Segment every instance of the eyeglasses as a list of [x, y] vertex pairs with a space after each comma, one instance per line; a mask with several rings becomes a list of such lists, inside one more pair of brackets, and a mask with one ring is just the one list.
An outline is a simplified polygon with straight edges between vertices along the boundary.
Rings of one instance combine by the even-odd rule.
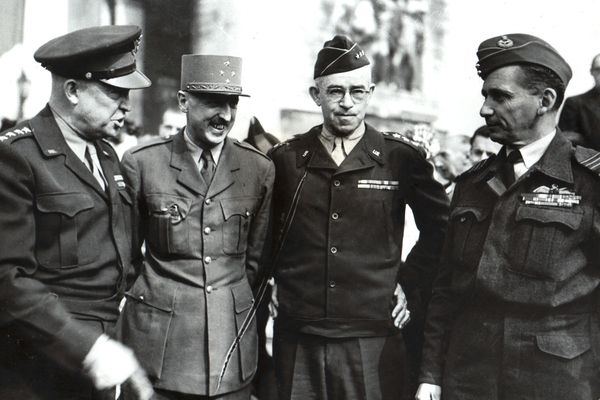
[[[340, 88], [328, 88], [325, 93], [328, 99], [333, 102], [340, 102], [345, 96], [348, 91], [344, 89]], [[364, 101], [367, 97], [370, 91], [363, 89], [356, 88], [356, 89], [349, 89], [350, 96], [354, 103], [360, 103]]]

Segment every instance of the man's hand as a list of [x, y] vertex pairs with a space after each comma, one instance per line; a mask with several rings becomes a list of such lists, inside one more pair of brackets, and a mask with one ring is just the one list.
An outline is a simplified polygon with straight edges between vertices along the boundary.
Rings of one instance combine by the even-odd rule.
[[272, 277], [269, 282], [272, 287], [271, 294], [271, 298], [268, 306], [270, 315], [272, 319], [273, 319], [277, 318], [278, 310], [279, 305], [277, 297], [277, 286]]
[[112, 388], [127, 381], [131, 384], [133, 391], [139, 400], [147, 400], [151, 398], [153, 394], [152, 384], [148, 381], [145, 373], [136, 359], [132, 350], [120, 343], [107, 337], [106, 335], [101, 335], [96, 341], [86, 356], [83, 362], [84, 371], [91, 379], [95, 387], [99, 390]]
[[440, 386], [432, 384], [424, 383], [420, 383], [419, 387], [415, 396], [415, 400], [441, 400], [441, 393], [442, 391]]
[[402, 329], [410, 320], [410, 312], [407, 307], [407, 302], [405, 294], [400, 284], [397, 284], [394, 293], [395, 298], [396, 296], [396, 305], [392, 312], [392, 317], [394, 320], [394, 324], [398, 329]]

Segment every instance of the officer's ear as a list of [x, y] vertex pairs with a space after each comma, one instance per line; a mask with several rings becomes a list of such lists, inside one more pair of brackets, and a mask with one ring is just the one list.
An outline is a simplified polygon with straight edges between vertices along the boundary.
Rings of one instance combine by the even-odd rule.
[[317, 106], [321, 107], [321, 102], [320, 95], [319, 97], [320, 92], [319, 88], [315, 86], [311, 86], [309, 89], [309, 93], [311, 97]]
[[81, 87], [78, 81], [73, 79], [66, 79], [63, 84], [63, 89], [65, 96], [69, 102], [73, 105], [77, 105], [79, 101], [79, 91]]
[[181, 112], [186, 113], [188, 112], [189, 104], [188, 93], [184, 91], [180, 90], [179, 90], [177, 94], [179, 108]]
[[555, 89], [551, 88], [547, 88], [543, 90], [540, 100], [540, 106], [537, 112], [538, 115], [542, 115], [552, 110], [556, 102], [557, 98], [557, 93]]

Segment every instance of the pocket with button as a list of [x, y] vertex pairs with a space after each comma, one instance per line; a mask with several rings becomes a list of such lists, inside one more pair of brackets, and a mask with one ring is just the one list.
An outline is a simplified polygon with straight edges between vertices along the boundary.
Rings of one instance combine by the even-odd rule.
[[92, 199], [87, 193], [54, 193], [39, 195], [36, 202], [36, 220], [38, 227], [36, 251], [36, 255], [41, 265], [48, 268], [70, 268], [89, 263], [98, 257], [98, 248], [97, 243], [82, 242], [81, 231], [89, 222], [88, 212], [95, 206]]
[[147, 196], [146, 200], [148, 209], [148, 228], [147, 239], [148, 243], [153, 250], [163, 254], [188, 254], [190, 250], [189, 240], [190, 232], [189, 222], [186, 219], [191, 206], [191, 199], [179, 196], [164, 194], [153, 194]]
[[222, 209], [224, 221], [222, 233], [223, 237], [223, 252], [228, 255], [240, 255], [246, 252], [247, 246], [247, 238], [254, 213], [259, 204], [260, 197], [235, 197], [237, 198], [221, 199], [220, 204]]
[[562, 281], [572, 276], [588, 263], [573, 261], [585, 257], [579, 245], [580, 241], [585, 240], [587, 228], [582, 226], [584, 210], [578, 207], [570, 209], [555, 207], [549, 208], [521, 205], [516, 212], [514, 231], [509, 246], [510, 269], [523, 275], [555, 281]]
[[489, 221], [488, 222], [489, 211], [483, 208], [468, 205], [462, 206], [458, 205], [451, 212], [450, 218], [452, 222], [451, 239], [451, 252], [453, 261], [469, 269], [475, 268], [479, 260]]

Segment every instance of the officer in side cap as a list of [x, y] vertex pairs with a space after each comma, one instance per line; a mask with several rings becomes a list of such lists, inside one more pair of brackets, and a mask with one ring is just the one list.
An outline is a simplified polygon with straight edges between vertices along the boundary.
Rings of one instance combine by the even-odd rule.
[[[414, 394], [409, 378], [411, 372], [402, 329], [415, 325], [421, 294], [426, 292], [435, 273], [447, 222], [448, 200], [443, 188], [433, 177], [433, 168], [427, 161], [423, 150], [398, 133], [383, 133], [365, 122], [365, 115], [375, 87], [371, 80], [371, 66], [367, 56], [357, 43], [342, 35], [336, 35], [319, 50], [314, 70], [314, 84], [308, 92], [322, 113], [323, 123], [274, 148], [270, 153], [277, 169], [273, 196], [276, 242], [274, 260], [276, 291], [272, 304], [277, 308], [274, 338], [274, 354], [280, 399], [409, 399]], [[401, 260], [405, 209], [407, 203], [413, 211], [420, 231], [419, 239], [404, 265]]]
[[49, 41], [38, 49], [33, 57], [52, 73], [52, 88], [49, 103], [38, 115], [0, 134], [0, 229], [3, 233], [0, 246], [0, 399], [114, 399], [114, 387], [126, 381], [132, 382], [137, 398], [148, 399], [153, 391], [132, 351], [113, 339], [120, 303], [134, 271], [131, 264], [132, 204], [129, 188], [125, 185], [116, 152], [104, 139], [117, 133], [123, 124], [126, 113], [130, 111], [129, 90], [147, 87], [151, 83], [136, 67], [135, 55], [141, 33], [138, 26], [102, 26], [75, 31]]
[[457, 179], [446, 245], [427, 316], [424, 351], [417, 399], [484, 399], [491, 400], [594, 399], [600, 396], [599, 356], [600, 352], [600, 327], [597, 304], [600, 293], [600, 271], [599, 267], [600, 220], [598, 205], [600, 201], [600, 153], [583, 147], [574, 147], [556, 127], [556, 116], [571, 76], [571, 68], [555, 48], [540, 38], [526, 34], [507, 34], [486, 39], [479, 45], [477, 70], [483, 80], [481, 116], [486, 120], [491, 139], [503, 145], [498, 154], [480, 162]]
[[239, 96], [247, 96], [241, 86], [242, 60], [234, 56], [193, 54], [182, 56], [181, 89], [177, 94], [180, 110], [186, 114], [187, 124], [178, 134], [136, 147], [125, 153], [123, 160], [126, 180], [136, 194], [134, 203], [139, 212], [140, 232], [136, 250], [145, 240], [146, 254], [138, 253], [137, 257], [144, 260], [142, 272], [129, 293], [130, 298], [123, 312], [123, 341], [135, 350], [154, 385], [157, 399], [206, 399], [249, 400], [251, 382], [257, 367], [257, 333], [254, 312], [253, 288], [257, 285], [269, 219], [271, 197], [275, 171], [271, 160], [250, 145], [227, 137], [235, 122]]

